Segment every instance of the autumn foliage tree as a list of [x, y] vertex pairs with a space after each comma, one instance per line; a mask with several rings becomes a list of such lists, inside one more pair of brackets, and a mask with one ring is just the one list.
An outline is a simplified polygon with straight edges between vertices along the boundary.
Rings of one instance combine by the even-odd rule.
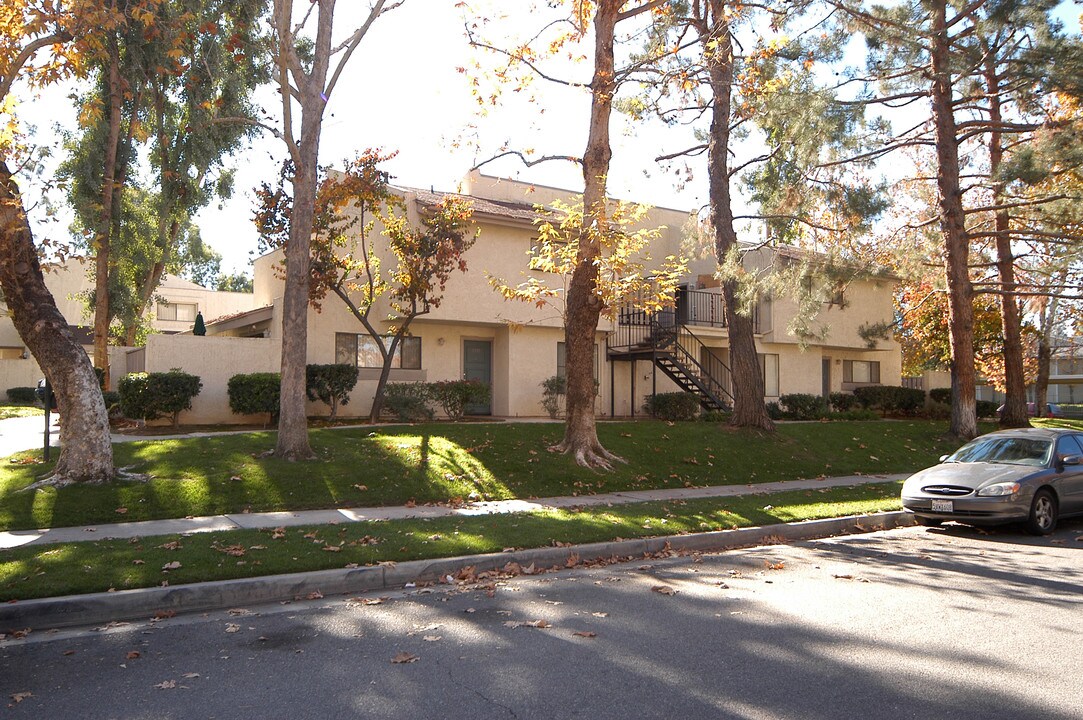
[[45, 284], [22, 196], [9, 165], [24, 155], [15, 114], [17, 91], [30, 91], [77, 73], [85, 66], [86, 57], [98, 51], [93, 30], [116, 22], [107, 5], [90, 0], [62, 4], [44, 0], [13, 0], [0, 5], [0, 285], [16, 330], [51, 382], [64, 422], [61, 427], [61, 453], [48, 484], [61, 485], [77, 482], [101, 483], [112, 479], [114, 472], [111, 442], [105, 405], [91, 362], [74, 337]]
[[[467, 271], [465, 255], [477, 238], [469, 233], [473, 210], [470, 201], [449, 194], [438, 203], [421, 208], [421, 227], [411, 227], [401, 193], [389, 185], [387, 174], [379, 169], [379, 164], [391, 158], [370, 149], [346, 164], [344, 171], [330, 173], [319, 182], [314, 213], [309, 299], [317, 309], [329, 294], [338, 298], [363, 327], [380, 354], [382, 363], [370, 413], [371, 422], [379, 421], [387, 380], [413, 321], [439, 307], [452, 273]], [[260, 202], [255, 220], [265, 247], [288, 250], [292, 199], [281, 182], [276, 188], [264, 183], [256, 192]], [[386, 315], [378, 318], [377, 313], [386, 308]], [[283, 176], [291, 174], [288, 165]]]

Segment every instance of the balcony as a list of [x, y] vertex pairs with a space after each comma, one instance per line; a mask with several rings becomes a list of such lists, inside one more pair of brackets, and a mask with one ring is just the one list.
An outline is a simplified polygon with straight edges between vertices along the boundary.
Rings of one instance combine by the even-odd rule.
[[[676, 295], [674, 307], [658, 312], [656, 321], [663, 325], [679, 325], [720, 328], [726, 328], [728, 324], [723, 299], [720, 293], [697, 290], [679, 289]], [[652, 321], [650, 314], [644, 311], [635, 309], [636, 303], [632, 303], [618, 311], [618, 326], [639, 327], [650, 325]], [[756, 333], [761, 332], [758, 304], [753, 314], [753, 326]]]

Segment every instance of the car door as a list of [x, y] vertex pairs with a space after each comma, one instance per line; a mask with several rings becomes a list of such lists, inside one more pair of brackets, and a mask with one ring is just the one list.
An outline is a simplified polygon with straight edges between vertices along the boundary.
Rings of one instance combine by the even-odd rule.
[[1057, 441], [1056, 451], [1059, 458], [1072, 457], [1080, 458], [1080, 463], [1064, 465], [1058, 482], [1062, 514], [1083, 513], [1083, 435], [1064, 435]]

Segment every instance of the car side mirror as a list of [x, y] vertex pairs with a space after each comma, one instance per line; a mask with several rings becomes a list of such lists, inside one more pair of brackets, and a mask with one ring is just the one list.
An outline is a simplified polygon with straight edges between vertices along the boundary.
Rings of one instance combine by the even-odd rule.
[[1065, 466], [1077, 466], [1083, 463], [1083, 458], [1078, 455], [1068, 455], [1061, 458], [1060, 459], [1061, 464]]
[[950, 456], [951, 455], [946, 454], [941, 456], [940, 455], [939, 462], [941, 462], [941, 463], [947, 460]]

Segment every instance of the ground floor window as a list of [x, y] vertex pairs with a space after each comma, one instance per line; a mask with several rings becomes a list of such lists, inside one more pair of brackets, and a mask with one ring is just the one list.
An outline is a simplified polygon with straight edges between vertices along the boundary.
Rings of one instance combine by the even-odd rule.
[[765, 397], [778, 397], [780, 393], [779, 390], [779, 354], [759, 354], [763, 379], [763, 389]]
[[867, 361], [843, 360], [843, 382], [852, 383], [858, 383], [875, 384], [880, 383], [880, 361]]
[[[376, 339], [367, 334], [335, 333], [336, 348], [335, 353], [336, 363], [353, 364], [362, 368], [381, 368], [384, 362]], [[395, 352], [391, 368], [402, 369], [421, 369], [421, 337], [408, 336], [401, 338]], [[385, 335], [383, 339], [385, 347], [390, 345], [391, 337]]]
[[[566, 344], [563, 342], [557, 342], [557, 354], [556, 375], [560, 377], [566, 377]], [[593, 374], [595, 381], [598, 381], [599, 372], [598, 347], [596, 343], [593, 347]]]

